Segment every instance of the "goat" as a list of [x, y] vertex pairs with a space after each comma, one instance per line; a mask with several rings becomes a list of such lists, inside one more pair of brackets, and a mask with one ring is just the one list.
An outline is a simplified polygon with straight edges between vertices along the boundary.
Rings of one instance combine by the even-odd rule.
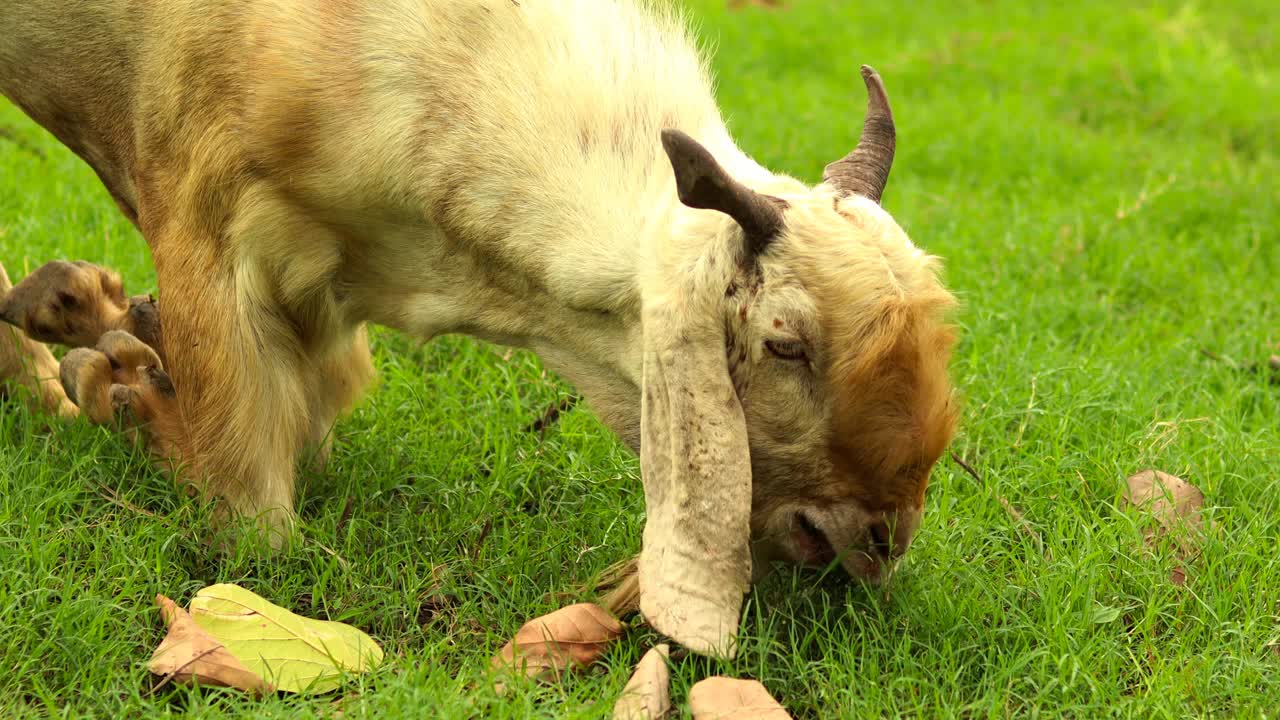
[[[232, 516], [255, 518], [278, 546], [292, 535], [295, 458], [324, 438], [374, 375], [363, 327], [376, 322], [425, 339], [452, 332], [531, 350], [579, 390], [607, 427], [639, 454], [647, 515], [637, 573], [640, 611], [655, 628], [697, 652], [732, 657], [743, 596], [753, 577], [776, 559], [813, 566], [839, 562], [852, 577], [875, 580], [906, 549], [919, 523], [930, 470], [952, 438], [957, 417], [946, 364], [956, 337], [945, 317], [955, 300], [938, 279], [938, 261], [915, 245], [879, 203], [894, 153], [894, 122], [880, 77], [864, 66], [869, 111], [855, 151], [828, 166], [816, 188], [763, 168], [736, 147], [718, 109], [704, 61], [677, 14], [642, 0], [302, 0], [205, 0], [66, 2], [28, 0], [0, 6], [0, 91], [90, 164], [151, 248], [164, 324], [156, 357], [126, 378], [112, 354], [123, 338], [73, 354], [63, 380], [76, 397], [119, 408], [141, 402], [153, 450]], [[23, 325], [48, 296], [14, 291], [0, 315]]]

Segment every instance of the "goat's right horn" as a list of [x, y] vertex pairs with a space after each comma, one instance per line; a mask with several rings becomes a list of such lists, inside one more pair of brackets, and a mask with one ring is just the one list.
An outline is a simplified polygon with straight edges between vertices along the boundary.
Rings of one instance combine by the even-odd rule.
[[836, 188], [842, 197], [856, 193], [879, 203], [889, 175], [895, 151], [896, 137], [894, 122], [887, 95], [879, 75], [869, 66], [863, 65], [860, 70], [868, 92], [868, 107], [861, 136], [855, 149], [848, 156], [826, 166], [823, 177], [824, 181]]

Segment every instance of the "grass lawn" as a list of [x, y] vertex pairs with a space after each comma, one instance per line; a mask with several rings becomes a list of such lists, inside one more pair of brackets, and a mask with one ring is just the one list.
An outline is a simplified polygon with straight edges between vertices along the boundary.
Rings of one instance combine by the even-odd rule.
[[[784, 10], [726, 10], [723, 0], [690, 1], [704, 37], [715, 45], [722, 107], [742, 145], [763, 163], [812, 181], [854, 143], [862, 118], [861, 61], [876, 65], [890, 90], [899, 126], [899, 151], [885, 203], [918, 243], [946, 258], [949, 283], [965, 301], [954, 376], [965, 396], [964, 424], [953, 448], [980, 472], [980, 482], [946, 459], [935, 470], [924, 527], [900, 571], [886, 588], [852, 586], [782, 569], [749, 598], [739, 658], [727, 664], [689, 658], [676, 666], [672, 691], [679, 704], [694, 681], [712, 672], [760, 679], [796, 717], [978, 716], [1276, 717], [1280, 703], [1280, 386], [1201, 355], [1204, 348], [1244, 362], [1280, 352], [1280, 19], [1271, 2], [1141, 3], [864, 3], [795, 0]], [[336, 453], [326, 472], [304, 477], [300, 510], [308, 543], [281, 558], [213, 557], [202, 543], [208, 520], [114, 434], [83, 424], [59, 428], [11, 403], [0, 406], [0, 715], [308, 717], [341, 709], [347, 718], [605, 717], [652, 634], [634, 630], [608, 654], [600, 673], [497, 697], [487, 684], [487, 658], [527, 619], [571, 601], [605, 566], [638, 551], [644, 515], [637, 461], [583, 409], [573, 410], [541, 438], [526, 426], [569, 390], [528, 355], [451, 337], [425, 345], [389, 332], [374, 334], [381, 385], [336, 431]], [[389, 654], [383, 668], [333, 697], [247, 699], [231, 692], [168, 687], [153, 696], [145, 662], [164, 633], [151, 598], [163, 592], [185, 605], [195, 589], [234, 581], [300, 613], [349, 622], [373, 634]], [[0, 104], [0, 125], [44, 153], [45, 159], [0, 138], [0, 259], [15, 278], [54, 258], [85, 259], [119, 269], [131, 294], [155, 290], [148, 253], [89, 170], [8, 104]], [[1181, 587], [1170, 582], [1172, 550], [1140, 553], [1141, 527], [1118, 507], [1124, 477], [1149, 466], [1180, 475], [1204, 489], [1211, 527]]]

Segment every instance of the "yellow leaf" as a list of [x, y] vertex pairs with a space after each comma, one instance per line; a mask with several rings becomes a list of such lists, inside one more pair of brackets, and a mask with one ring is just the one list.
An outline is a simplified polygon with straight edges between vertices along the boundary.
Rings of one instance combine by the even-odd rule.
[[338, 687], [343, 675], [368, 671], [376, 667], [383, 660], [383, 652], [374, 640], [358, 629], [342, 623], [304, 618], [274, 604], [247, 590], [232, 584], [218, 584], [199, 591], [191, 603], [191, 616], [204, 631], [219, 642], [247, 668], [279, 690], [298, 693], [323, 693]]

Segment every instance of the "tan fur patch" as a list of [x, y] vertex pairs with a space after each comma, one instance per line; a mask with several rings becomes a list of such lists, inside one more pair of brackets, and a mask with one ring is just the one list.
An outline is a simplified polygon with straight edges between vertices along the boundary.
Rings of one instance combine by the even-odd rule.
[[[830, 392], [832, 419], [830, 442], [831, 459], [837, 473], [852, 479], [862, 502], [869, 508], [890, 509], [921, 506], [930, 470], [955, 433], [957, 410], [947, 368], [956, 333], [945, 318], [957, 303], [937, 278], [937, 260], [915, 247], [882, 209], [856, 197], [844, 204], [836, 222], [848, 222], [855, 232], [831, 230], [798, 238], [808, 275], [805, 282], [817, 300], [827, 346], [826, 379]], [[807, 219], [821, 227], [821, 213]]]

